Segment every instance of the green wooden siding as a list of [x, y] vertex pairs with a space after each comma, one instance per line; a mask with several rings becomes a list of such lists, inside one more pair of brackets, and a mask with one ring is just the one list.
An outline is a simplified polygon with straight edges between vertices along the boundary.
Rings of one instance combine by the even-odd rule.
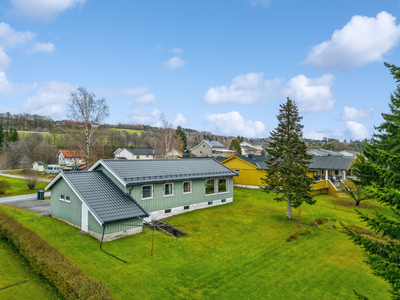
[[135, 199], [149, 212], [168, 209], [176, 207], [184, 206], [199, 203], [212, 201], [221, 199], [232, 198], [233, 196], [233, 182], [231, 178], [227, 178], [227, 183], [228, 191], [229, 192], [205, 196], [205, 180], [192, 181], [192, 193], [188, 194], [183, 194], [183, 182], [174, 182], [174, 196], [163, 197], [163, 192], [164, 184], [155, 184], [153, 190], [153, 199], [146, 200], [142, 200], [142, 186], [135, 186], [131, 195]]
[[[74, 224], [80, 227], [81, 225], [81, 216], [82, 204], [80, 200], [62, 177], [51, 187], [51, 215], [57, 218], [59, 218]], [[65, 194], [71, 196], [71, 203], [64, 202], [59, 200], [59, 194]]]
[[127, 189], [124, 185], [120, 184], [122, 183], [116, 179], [105, 167], [100, 164], [94, 169], [99, 171], [101, 171], [100, 170], [117, 185], [124, 193], [128, 193]]
[[[112, 224], [106, 225], [105, 231], [105, 235], [106, 234], [122, 231], [127, 230], [134, 228], [136, 228], [139, 226], [123, 226], [126, 225], [142, 225], [142, 220], [130, 220], [132, 221], [128, 221]], [[89, 211], [89, 221], [88, 226], [89, 230], [102, 234], [103, 233], [103, 229], [101, 225], [95, 219]]]

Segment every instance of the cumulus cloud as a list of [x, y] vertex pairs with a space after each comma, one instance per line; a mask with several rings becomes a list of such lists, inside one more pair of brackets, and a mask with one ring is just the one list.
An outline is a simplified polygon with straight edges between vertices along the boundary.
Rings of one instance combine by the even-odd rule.
[[11, 59], [6, 53], [2, 47], [0, 45], [0, 70], [5, 70], [8, 66], [11, 61]]
[[36, 94], [32, 97], [28, 97], [25, 103], [22, 108], [22, 111], [31, 113], [32, 114], [36, 114], [50, 116], [58, 118], [66, 117], [65, 108], [65, 104], [68, 102], [71, 91], [75, 90], [76, 87], [67, 82], [63, 82], [51, 81], [52, 82], [43, 83]]
[[[0, 71], [0, 95], [5, 96], [7, 96], [15, 92], [15, 85], [9, 81], [7, 79], [6, 74], [2, 71]], [[1, 56], [1, 52], [0, 54]], [[0, 59], [1, 61], [1, 57]]]
[[339, 139], [344, 137], [345, 135], [345, 133], [343, 131], [339, 130], [323, 129], [313, 130], [306, 130], [306, 128], [303, 132], [303, 136], [306, 138], [318, 140], [322, 140], [325, 137], [335, 138]]
[[168, 69], [172, 70], [179, 67], [183, 67], [185, 63], [180, 57], [176, 56], [171, 58], [165, 63], [165, 67]]
[[352, 121], [358, 120], [367, 119], [371, 118], [371, 114], [376, 110], [373, 108], [372, 107], [366, 110], [361, 110], [354, 108], [350, 108], [352, 107], [345, 106], [341, 114], [341, 119], [344, 120], [354, 120]]
[[208, 89], [203, 97], [203, 103], [220, 104], [237, 103], [246, 104], [264, 101], [269, 98], [284, 98], [288, 96], [298, 104], [301, 112], [313, 112], [332, 109], [335, 103], [335, 99], [331, 90], [333, 84], [334, 76], [329, 73], [318, 78], [312, 79], [308, 78], [304, 75], [298, 75], [285, 84], [283, 79], [278, 78], [265, 80], [262, 72], [258, 73], [254, 73], [242, 74], [234, 78], [230, 87], [224, 85], [219, 87], [215, 87]]
[[178, 127], [176, 126], [184, 125], [186, 122], [188, 120], [184, 117], [182, 113], [178, 113], [174, 120], [172, 122], [173, 126]]
[[216, 127], [217, 131], [223, 134], [228, 135], [239, 135], [249, 137], [254, 137], [258, 136], [264, 132], [266, 128], [262, 122], [258, 121], [252, 121], [244, 119], [237, 111], [233, 111], [223, 114], [220, 113], [216, 114], [208, 114], [203, 117], [203, 120], [208, 123], [212, 124]]
[[31, 17], [38, 18], [52, 19], [58, 16], [62, 12], [68, 9], [74, 8], [78, 6], [83, 6], [86, 0], [56, 0], [58, 1], [50, 0], [10, 0], [13, 7], [13, 12], [18, 15]]
[[355, 139], [362, 140], [370, 137], [370, 134], [368, 128], [367, 128], [363, 125], [357, 122], [353, 121], [347, 121], [345, 124], [347, 131], [350, 136]]
[[2, 22], [0, 24], [0, 44], [4, 47], [8, 49], [9, 49], [22, 46], [29, 43], [34, 39], [36, 35], [33, 33], [29, 31], [16, 31], [15, 29], [11, 28], [9, 24]]
[[383, 56], [389, 53], [393, 48], [397, 46], [400, 40], [400, 25], [396, 25], [396, 18], [392, 15], [384, 11], [376, 15], [376, 18], [356, 15], [341, 29], [334, 32], [330, 40], [324, 42], [312, 48], [303, 64], [312, 66], [319, 70], [325, 71], [340, 68], [356, 68], [373, 61], [383, 61]]
[[130, 121], [134, 123], [135, 124], [141, 124], [153, 126], [157, 126], [157, 127], [161, 126], [160, 118], [162, 113], [160, 110], [154, 109], [149, 112], [141, 109], [136, 109], [131, 112], [131, 116]]
[[55, 49], [55, 48], [54, 44], [50, 43], [48, 43], [36, 42], [33, 46], [31, 51], [34, 52], [41, 52], [52, 53]]
[[172, 50], [173, 53], [181, 53], [182, 51], [182, 49], [180, 48], [174, 47]]
[[126, 88], [120, 91], [120, 94], [125, 96], [134, 97], [135, 99], [131, 102], [129, 104], [135, 103], [140, 104], [151, 104], [157, 102], [157, 100], [156, 96], [152, 93], [150, 93], [150, 88], [146, 86], [147, 87], [127, 88]]

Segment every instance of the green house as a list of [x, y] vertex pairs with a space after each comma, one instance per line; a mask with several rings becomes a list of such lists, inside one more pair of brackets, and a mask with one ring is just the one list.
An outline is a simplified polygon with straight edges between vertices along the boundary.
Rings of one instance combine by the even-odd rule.
[[193, 210], [212, 206], [225, 204], [233, 201], [233, 177], [238, 175], [213, 159], [187, 160], [100, 160], [87, 172], [61, 172], [45, 189], [51, 189], [51, 215], [79, 228], [100, 240], [109, 241], [123, 236], [141, 232], [142, 219], [147, 220], [158, 219]]

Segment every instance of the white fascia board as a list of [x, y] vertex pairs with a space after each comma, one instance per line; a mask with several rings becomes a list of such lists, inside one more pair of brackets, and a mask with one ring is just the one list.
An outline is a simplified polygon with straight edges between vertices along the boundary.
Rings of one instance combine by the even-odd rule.
[[46, 192], [60, 177], [62, 177], [62, 173], [64, 172], [60, 172], [45, 188]]
[[100, 164], [110, 172], [122, 185], [126, 187], [126, 183], [116, 174], [105, 164], [104, 165], [102, 160], [100, 160], [94, 164], [89, 170], [90, 171], [92, 171]]
[[[198, 147], [204, 142], [207, 142], [204, 140], [201, 142], [196, 146], [190, 149], [189, 151], [191, 151]], [[208, 142], [207, 144], [209, 145]]]

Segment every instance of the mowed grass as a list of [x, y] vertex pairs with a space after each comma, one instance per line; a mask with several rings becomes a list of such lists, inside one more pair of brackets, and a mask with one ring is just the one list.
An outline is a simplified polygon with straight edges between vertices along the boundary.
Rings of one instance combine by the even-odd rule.
[[[361, 249], [353, 244], [345, 234], [341, 233], [339, 221], [358, 225], [362, 224], [352, 208], [335, 209], [331, 202], [333, 197], [317, 196], [317, 205], [312, 206], [304, 205], [301, 210], [293, 210], [293, 217], [304, 224], [285, 220], [286, 203], [276, 203], [271, 195], [267, 195], [259, 190], [235, 188], [233, 203], [212, 207], [175, 216], [167, 221], [191, 235], [177, 240], [158, 232], [154, 242], [154, 256], [150, 256], [153, 232], [147, 228], [142, 233], [105, 243], [103, 249], [127, 261], [126, 264], [100, 251], [100, 242], [92, 237], [79, 235], [77, 229], [59, 220], [48, 217], [40, 217], [6, 205], [0, 207], [18, 220], [25, 226], [35, 231], [81, 267], [85, 272], [106, 283], [115, 299], [356, 299], [352, 290], [357, 290], [372, 299], [390, 299], [389, 285], [379, 278], [374, 276], [364, 262]], [[311, 233], [291, 242], [285, 242], [289, 236], [299, 230], [313, 229], [308, 224], [320, 215], [331, 220]], [[326, 229], [327, 225], [337, 225], [337, 230]], [[388, 210], [376, 204], [385, 215]]]
[[37, 193], [37, 190], [44, 190], [44, 189], [48, 184], [48, 182], [46, 182], [38, 181], [35, 187], [35, 189], [30, 190], [24, 180], [24, 179], [13, 178], [4, 176], [0, 176], [0, 181], [5, 180], [9, 182], [11, 186], [12, 187], [8, 190], [7, 190], [5, 194], [0, 194], [0, 197], [7, 197], [20, 195], [31, 194]]
[[5, 289], [0, 291], [0, 299], [14, 300], [27, 299], [63, 299], [52, 286], [45, 280], [37, 275], [33, 274], [30, 270], [28, 264], [22, 259], [20, 255], [16, 254], [14, 249], [4, 240], [0, 239], [0, 288], [2, 288], [29, 279], [29, 281]]
[[140, 136], [141, 134], [141, 130], [128, 129], [114, 128], [110, 128], [110, 130], [120, 132], [125, 131], [129, 133], [129, 134], [136, 133]]

